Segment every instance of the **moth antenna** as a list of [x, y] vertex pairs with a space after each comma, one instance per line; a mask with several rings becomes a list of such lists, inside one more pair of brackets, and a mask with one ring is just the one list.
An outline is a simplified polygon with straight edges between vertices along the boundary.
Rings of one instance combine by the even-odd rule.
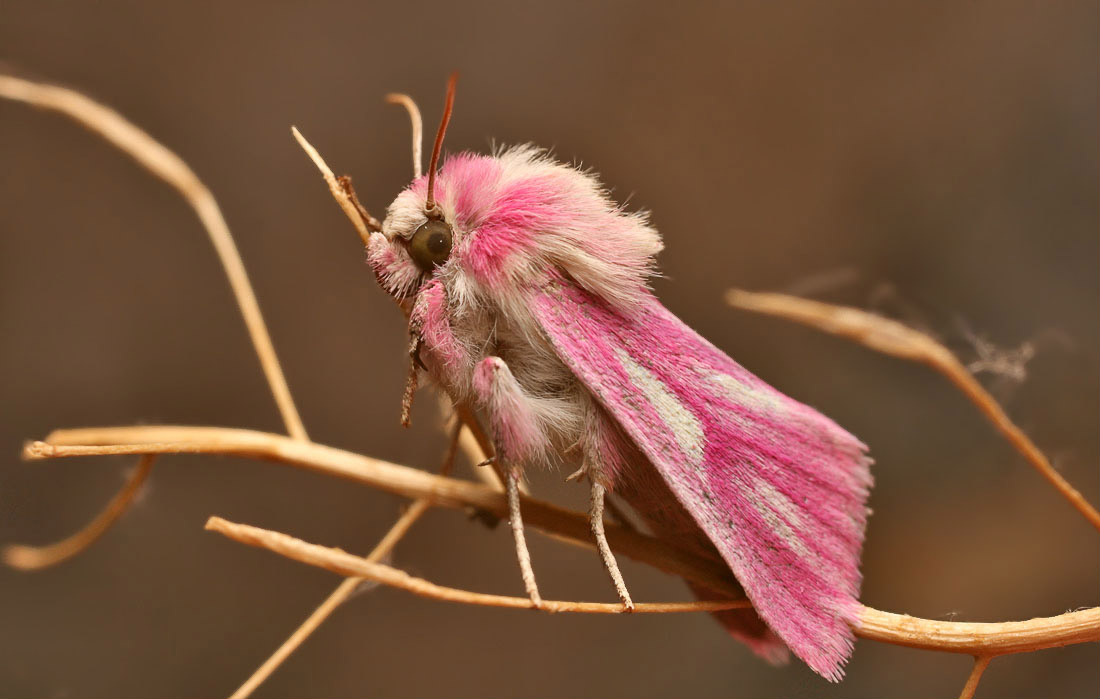
[[451, 74], [448, 81], [445, 107], [435, 139], [429, 166], [427, 195], [425, 203], [425, 212], [431, 216], [439, 217], [439, 211], [434, 198], [434, 189], [437, 165], [441, 151], [443, 139], [452, 114], [456, 81], [458, 76], [457, 72]]
[[414, 100], [409, 95], [398, 93], [390, 93], [385, 96], [385, 102], [404, 107], [410, 119], [412, 130], [412, 154], [414, 174], [414, 179], [420, 178], [423, 173], [422, 168], [423, 134], [423, 124], [420, 111]]

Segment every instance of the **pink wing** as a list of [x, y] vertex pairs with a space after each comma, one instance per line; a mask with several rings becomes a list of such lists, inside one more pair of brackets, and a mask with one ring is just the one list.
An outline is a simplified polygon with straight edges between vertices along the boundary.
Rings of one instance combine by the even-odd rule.
[[735, 574], [762, 619], [817, 673], [837, 681], [854, 642], [850, 624], [857, 622], [860, 556], [867, 514], [865, 504], [871, 482], [866, 446], [826, 417], [772, 389], [693, 331], [648, 294], [638, 311], [628, 318], [568, 282], [555, 282], [535, 293], [533, 311], [560, 357], [585, 384], [650, 461]]

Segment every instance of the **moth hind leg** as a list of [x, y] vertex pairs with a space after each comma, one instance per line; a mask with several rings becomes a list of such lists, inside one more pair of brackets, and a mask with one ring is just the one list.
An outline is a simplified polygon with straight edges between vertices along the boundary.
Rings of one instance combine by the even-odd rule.
[[525, 539], [525, 532], [521, 515], [519, 487], [520, 471], [513, 467], [508, 470], [506, 487], [510, 519], [510, 525], [513, 535], [522, 580], [527, 594], [535, 608], [542, 608], [542, 601], [535, 577], [528, 548]]
[[606, 489], [599, 483], [593, 479], [591, 484], [589, 517], [591, 530], [596, 541], [597, 549], [619, 597], [623, 604], [624, 611], [630, 612], [634, 611], [634, 604], [624, 581], [616, 559], [608, 543], [604, 526], [604, 504]]
[[606, 570], [624, 607], [624, 611], [630, 612], [634, 610], [634, 605], [606, 536], [604, 521], [605, 498], [610, 486], [618, 480], [632, 454], [632, 447], [615, 422], [595, 402], [590, 402], [586, 411], [584, 436], [582, 440], [583, 456], [583, 471], [591, 482], [589, 516], [590, 527], [600, 556]]

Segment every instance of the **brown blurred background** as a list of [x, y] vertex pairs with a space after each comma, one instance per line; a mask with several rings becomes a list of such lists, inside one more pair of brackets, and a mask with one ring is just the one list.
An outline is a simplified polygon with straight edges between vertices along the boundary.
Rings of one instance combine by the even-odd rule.
[[[424, 395], [408, 432], [396, 424], [404, 366], [402, 320], [366, 269], [360, 244], [288, 131], [295, 123], [379, 213], [410, 176], [407, 121], [381, 97], [397, 89], [417, 97], [434, 129], [448, 72], [462, 71], [448, 150], [530, 141], [597, 169], [620, 198], [652, 212], [667, 241], [657, 292], [672, 310], [769, 382], [828, 413], [872, 445], [877, 482], [865, 556], [864, 603], [932, 618], [992, 621], [1050, 615], [1098, 603], [1098, 537], [944, 380], [929, 372], [800, 327], [727, 309], [720, 298], [727, 286], [795, 291], [880, 310], [931, 329], [970, 360], [976, 356], [964, 327], [1009, 350], [1031, 341], [1038, 349], [1022, 385], [989, 377], [1013, 415], [1092, 502], [1098, 501], [1098, 150], [1098, 23], [1095, 3], [794, 3], [416, 4], [8, 3], [0, 7], [0, 58], [9, 68], [80, 88], [124, 113], [183, 156], [214, 190], [235, 233], [309, 432], [315, 440], [428, 469], [437, 468], [444, 443]], [[55, 427], [144, 423], [218, 424], [279, 431], [281, 426], [223, 276], [195, 216], [171, 190], [65, 119], [0, 101], [0, 372], [4, 403], [0, 440], [0, 542], [46, 543], [80, 528], [120, 484], [132, 458], [20, 463], [20, 444]], [[138, 506], [92, 550], [60, 567], [31, 575], [0, 570], [0, 696], [193, 697], [228, 695], [339, 581], [333, 576], [202, 532], [205, 517], [215, 514], [365, 553], [404, 504], [397, 497], [284, 467], [231, 458], [163, 458]], [[859, 642], [844, 683], [831, 686], [797, 663], [778, 671], [755, 660], [704, 615], [618, 617], [532, 614], [461, 607], [378, 589], [349, 603], [260, 690], [258, 696], [645, 696], [948, 696], [960, 691], [970, 659]], [[396, 565], [445, 584], [510, 594], [522, 591], [508, 535], [441, 510], [427, 515], [395, 553]], [[987, 697], [1097, 696], [1100, 679], [1095, 645], [995, 660], [978, 693]], [[553, 598], [613, 599], [596, 556], [534, 535], [531, 548], [544, 593]], [[638, 600], [686, 599], [683, 583], [626, 560], [623, 570]], [[584, 489], [560, 485], [561, 474], [541, 474], [533, 490], [564, 504], [583, 507]]]

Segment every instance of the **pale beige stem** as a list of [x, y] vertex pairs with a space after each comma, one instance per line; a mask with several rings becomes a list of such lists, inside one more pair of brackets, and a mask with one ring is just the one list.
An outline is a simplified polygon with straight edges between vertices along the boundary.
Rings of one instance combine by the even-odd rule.
[[972, 699], [983, 674], [994, 656], [976, 656], [972, 670], [963, 689], [960, 694], [959, 699]]
[[291, 128], [294, 137], [320, 171], [332, 195], [353, 225], [358, 233], [364, 245], [369, 245], [370, 231], [363, 217], [345, 189], [317, 151], [302, 135], [296, 127]]
[[[364, 581], [362, 577], [351, 577], [344, 580], [254, 673], [231, 695], [231, 699], [246, 699], [342, 604], [347, 600]], [[415, 523], [432, 506], [428, 499], [419, 499], [414, 502], [395, 522], [367, 557], [368, 562], [375, 563], [387, 556]], [[452, 436], [440, 470], [441, 475], [449, 475], [453, 467], [461, 435], [468, 431], [457, 421], [450, 429]]]
[[3, 548], [2, 559], [8, 566], [25, 571], [38, 570], [55, 565], [71, 558], [86, 549], [103, 535], [124, 513], [137, 495], [150, 472], [157, 456], [150, 454], [142, 455], [138, 463], [122, 487], [107, 504], [102, 511], [83, 528], [65, 539], [46, 546], [8, 545]]
[[[326, 569], [341, 575], [356, 576], [408, 591], [414, 594], [438, 600], [475, 605], [511, 608], [538, 609], [545, 611], [613, 614], [624, 613], [622, 604], [541, 600], [536, 602], [530, 598], [480, 593], [437, 585], [392, 567], [371, 562], [338, 549], [314, 545], [281, 533], [227, 521], [218, 517], [210, 517], [205, 529], [215, 531], [242, 543], [267, 549], [294, 560]], [[746, 599], [714, 602], [654, 603], [639, 603], [635, 605], [634, 613], [666, 613], [727, 610], [751, 606]]]
[[1000, 405], [948, 349], [928, 335], [900, 323], [860, 309], [833, 305], [783, 294], [750, 292], [734, 289], [727, 291], [726, 300], [730, 306], [784, 318], [836, 335], [850, 339], [877, 351], [907, 360], [926, 364], [943, 374], [972, 401], [995, 427], [1056, 490], [1083, 516], [1096, 528], [1100, 530], [1100, 513], [1060, 474], [1032, 441], [1008, 416]]
[[[443, 477], [317, 444], [297, 442], [280, 435], [224, 428], [198, 427], [117, 427], [54, 431], [48, 438], [53, 443], [35, 442], [27, 445], [23, 455], [31, 459], [112, 453], [215, 453], [273, 460], [348, 479], [413, 498], [429, 498], [434, 504], [463, 509], [471, 507], [506, 517], [506, 497], [496, 489]], [[977, 655], [996, 655], [1022, 652], [1100, 640], [1100, 607], [1019, 622], [979, 623], [928, 620], [862, 607], [854, 633], [864, 638], [916, 648]], [[608, 525], [606, 531], [612, 550], [732, 597], [740, 594], [727, 569], [719, 560], [694, 556], [654, 538]], [[524, 497], [524, 515], [527, 523], [590, 548], [587, 516]], [[521, 600], [511, 606], [530, 606], [530, 600]], [[622, 605], [610, 605], [621, 612]]]
[[[311, 635], [330, 617], [332, 613], [348, 599], [364, 581], [364, 577], [349, 577], [344, 580], [252, 675], [232, 694], [230, 699], [246, 699]], [[401, 516], [365, 560], [374, 563], [385, 557], [419, 517], [430, 508], [430, 503], [424, 499], [413, 503]]]
[[1007, 622], [951, 622], [925, 619], [882, 611], [863, 606], [859, 623], [855, 630], [859, 637], [913, 648], [974, 655], [999, 655], [1026, 652], [1081, 643], [1100, 641], [1100, 606], [1065, 613], [1057, 616]]
[[[446, 478], [415, 469], [314, 443], [302, 443], [280, 435], [227, 428], [165, 426], [135, 426], [54, 431], [45, 442], [28, 443], [23, 454], [29, 459], [106, 454], [176, 453], [214, 453], [268, 459], [348, 479], [409, 498], [430, 498], [437, 506], [464, 509], [472, 506], [502, 519], [508, 516], [507, 498], [499, 490], [466, 481]], [[667, 572], [684, 576], [717, 592], [739, 597], [741, 593], [728, 568], [718, 559], [694, 554], [662, 540], [610, 524], [605, 529], [612, 548], [623, 555], [645, 561]], [[587, 517], [535, 499], [523, 498], [523, 514], [527, 525], [564, 536], [585, 547], [592, 548]]]
[[106, 140], [128, 155], [153, 174], [175, 188], [196, 213], [208, 233], [227, 276], [262, 367], [288, 432], [294, 438], [304, 440], [308, 438], [291, 395], [242, 261], [228, 227], [212, 194], [182, 159], [115, 111], [73, 90], [0, 74], [0, 96], [63, 114]]

